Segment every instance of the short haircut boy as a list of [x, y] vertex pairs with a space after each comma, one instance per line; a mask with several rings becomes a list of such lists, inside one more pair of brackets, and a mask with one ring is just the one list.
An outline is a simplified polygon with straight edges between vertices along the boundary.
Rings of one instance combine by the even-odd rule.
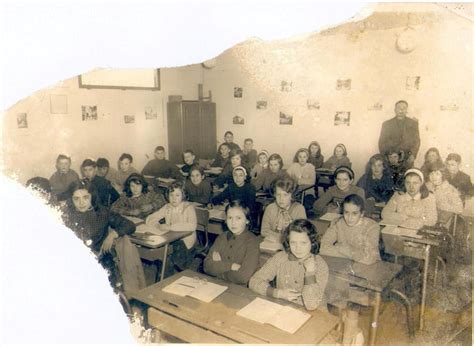
[[249, 142], [253, 144], [253, 139], [251, 138], [247, 138], [244, 140], [244, 144], [245, 143]]
[[56, 164], [57, 163], [62, 160], [68, 160], [70, 164], [71, 162], [71, 158], [63, 154], [59, 154], [56, 160]]
[[96, 168], [97, 166], [96, 162], [91, 159], [87, 159], [83, 161], [81, 165], [81, 168], [88, 167], [92, 166], [92, 167]]
[[[132, 155], [127, 153], [123, 153], [119, 158], [119, 161], [124, 161], [122, 160], [128, 159], [130, 162], [131, 163], [133, 162], [133, 158]], [[156, 148], [155, 151], [157, 151]]]
[[157, 146], [154, 151], [156, 152], [159, 151], [165, 151], [165, 148], [162, 146]]
[[98, 168], [106, 168], [110, 167], [109, 161], [105, 158], [98, 158], [96, 164]]
[[451, 153], [447, 156], [446, 161], [452, 161], [450, 160], [456, 161], [460, 165], [462, 160], [460, 155], [456, 153]]

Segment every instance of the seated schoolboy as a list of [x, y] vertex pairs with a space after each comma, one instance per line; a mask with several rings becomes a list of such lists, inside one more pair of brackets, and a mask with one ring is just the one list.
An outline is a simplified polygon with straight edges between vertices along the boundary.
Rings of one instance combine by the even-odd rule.
[[334, 174], [336, 185], [332, 186], [319, 197], [314, 204], [314, 210], [317, 215], [322, 215], [327, 212], [336, 213], [340, 213], [342, 212], [341, 208], [344, 198], [351, 194], [356, 194], [365, 200], [365, 191], [359, 187], [353, 185], [354, 177], [354, 173], [350, 167], [342, 166], [337, 168]]
[[185, 176], [189, 176], [191, 168], [193, 165], [197, 164], [196, 159], [196, 157], [194, 153], [191, 149], [186, 149], [183, 153], [183, 160], [184, 164], [181, 168], [181, 173]]
[[395, 193], [384, 208], [381, 215], [383, 220], [388, 223], [393, 223], [406, 228], [420, 229], [424, 226], [434, 226], [437, 221], [437, 214], [436, 201], [434, 195], [428, 191], [424, 183], [424, 177], [422, 171], [416, 168], [412, 168], [405, 171], [404, 182], [404, 190]]
[[234, 134], [230, 131], [226, 131], [224, 135], [224, 140], [225, 142], [228, 146], [230, 150], [241, 150], [240, 146], [233, 141], [234, 137]]
[[323, 168], [329, 169], [334, 171], [335, 170], [339, 167], [341, 166], [345, 166], [351, 168], [351, 164], [350, 160], [347, 155], [347, 151], [345, 145], [341, 143], [335, 146], [333, 154], [323, 165]]
[[218, 167], [222, 168], [228, 163], [230, 159], [229, 157], [231, 149], [227, 143], [222, 143], [219, 147], [216, 156], [211, 165], [211, 167]]
[[389, 149], [386, 153], [388, 164], [389, 169], [391, 174], [394, 185], [394, 190], [402, 190], [404, 187], [404, 175], [407, 169], [407, 165], [406, 161], [402, 160], [402, 156], [401, 153], [394, 149]]
[[429, 177], [428, 176], [430, 171], [432, 170], [433, 166], [436, 166], [443, 165], [443, 160], [442, 160], [438, 149], [434, 147], [430, 148], [429, 148], [425, 154], [424, 158], [424, 162], [420, 170], [423, 172], [425, 181], [428, 181]]
[[238, 149], [236, 150], [232, 150], [229, 155], [230, 160], [226, 164], [223, 169], [221, 173], [214, 181], [214, 185], [219, 187], [223, 187], [224, 185], [232, 183], [233, 179], [233, 171], [235, 168], [240, 166], [245, 168], [248, 172], [248, 167], [243, 163], [244, 159], [243, 158], [243, 152]]
[[99, 261], [109, 273], [109, 278], [112, 285], [122, 288], [125, 292], [138, 290], [145, 287], [145, 279], [142, 265], [139, 254], [135, 245], [131, 243], [127, 236], [135, 232], [135, 225], [130, 221], [116, 213], [110, 211], [98, 203], [97, 191], [88, 179], [71, 183], [69, 191], [70, 195], [68, 202], [68, 207], [63, 217], [66, 226], [72, 229], [75, 233], [98, 257]]
[[172, 275], [176, 270], [181, 271], [187, 269], [191, 266], [196, 251], [195, 246], [197, 238], [196, 234], [197, 220], [196, 213], [193, 205], [187, 201], [182, 182], [173, 182], [167, 190], [167, 198], [170, 202], [154, 213], [148, 216], [145, 223], [155, 228], [157, 234], [164, 234], [170, 232], [194, 232], [179, 241], [174, 242], [172, 246], [173, 251], [168, 258], [169, 264], [167, 265], [166, 276]]
[[49, 180], [51, 187], [52, 192], [56, 197], [58, 201], [65, 201], [68, 197], [68, 188], [71, 183], [79, 180], [79, 176], [75, 171], [71, 169], [71, 158], [65, 155], [59, 154], [56, 160], [56, 172], [51, 176]]
[[212, 192], [212, 187], [209, 181], [205, 179], [205, 175], [203, 169], [197, 165], [193, 165], [190, 170], [190, 174], [188, 179], [186, 180], [184, 188], [189, 202], [194, 202], [206, 205], [210, 203], [213, 191]]
[[139, 174], [139, 171], [133, 167], [133, 159], [132, 155], [127, 153], [123, 153], [119, 158], [118, 162], [118, 166], [119, 168], [117, 174], [117, 179], [116, 183], [122, 190], [123, 191], [125, 181], [126, 181], [128, 177], [132, 174]]
[[268, 168], [264, 169], [261, 174], [258, 175], [256, 179], [252, 182], [255, 187], [256, 191], [262, 191], [267, 193], [271, 193], [272, 187], [273, 182], [279, 179], [285, 178], [289, 178], [287, 173], [283, 168], [283, 162], [282, 157], [278, 154], [275, 153], [269, 156], [268, 163]]
[[253, 166], [251, 170], [250, 177], [252, 181], [253, 182], [257, 177], [259, 175], [268, 167], [268, 159], [270, 155], [269, 155], [268, 151], [264, 150], [262, 150], [259, 154], [258, 152], [257, 158], [258, 162]]
[[148, 162], [145, 166], [142, 171], [142, 175], [146, 176], [150, 176], [164, 178], [169, 178], [178, 179], [181, 175], [177, 166], [165, 158], [165, 150], [163, 146], [158, 146], [155, 148], [154, 155], [155, 159]]
[[[284, 247], [285, 251], [278, 252], [266, 262], [264, 266], [253, 275], [249, 282], [249, 288], [259, 294], [286, 300], [302, 305], [308, 310], [313, 310], [319, 307], [325, 308], [325, 290], [328, 280], [328, 266], [322, 257], [318, 255], [319, 251], [319, 239], [316, 228], [310, 221], [303, 219], [296, 219], [287, 228], [284, 233]], [[272, 287], [271, 283], [274, 279], [276, 283], [276, 287]]]
[[243, 157], [243, 164], [248, 167], [251, 168], [257, 163], [257, 153], [255, 149], [253, 149], [253, 139], [249, 138], [246, 138], [244, 142]]
[[324, 156], [321, 153], [321, 149], [320, 145], [317, 141], [313, 141], [308, 145], [309, 157], [308, 162], [312, 164], [317, 169], [323, 167], [324, 160]]
[[357, 183], [357, 186], [364, 189], [366, 199], [372, 198], [377, 202], [388, 202], [394, 191], [394, 185], [391, 173], [386, 162], [382, 154], [376, 154], [370, 158], [367, 168], [366, 173], [361, 177]]
[[97, 167], [96, 162], [91, 159], [85, 159], [81, 165], [81, 170], [83, 177], [91, 183], [97, 191], [98, 203], [105, 207], [110, 207], [119, 197], [118, 192], [114, 189], [109, 181], [104, 178], [97, 175]]
[[123, 191], [123, 185], [122, 187], [119, 183], [118, 170], [112, 167], [110, 167], [109, 161], [105, 158], [98, 158], [96, 162], [97, 166], [97, 175], [104, 178], [108, 180], [117, 191], [120, 195]]
[[246, 285], [252, 276], [258, 268], [260, 255], [258, 238], [248, 230], [250, 223], [250, 211], [248, 207], [243, 204], [238, 200], [233, 200], [226, 208], [226, 224], [228, 231], [218, 236], [211, 248], [204, 262], [204, 272], [211, 276], [215, 276], [224, 280], [239, 284]]
[[292, 178], [276, 179], [273, 190], [273, 195], [276, 201], [268, 205], [265, 209], [263, 216], [261, 228], [261, 234], [264, 239], [278, 243], [283, 243], [283, 233], [287, 226], [295, 219], [305, 219], [307, 216], [304, 208], [300, 203], [293, 201], [293, 195], [297, 187], [295, 182]]
[[126, 216], [132, 216], [144, 219], [149, 215], [157, 211], [167, 203], [163, 195], [160, 192], [148, 191], [148, 183], [142, 175], [138, 173], [132, 173], [125, 181], [123, 190], [124, 194], [111, 206], [111, 211]]
[[226, 200], [230, 202], [234, 200], [239, 200], [246, 205], [252, 210], [255, 204], [256, 197], [256, 193], [255, 188], [251, 183], [247, 181], [247, 172], [245, 168], [241, 166], [239, 166], [233, 169], [233, 182], [228, 185], [224, 190], [224, 191], [212, 198], [211, 202], [214, 206], [222, 203]]
[[443, 212], [459, 214], [463, 212], [463, 203], [459, 191], [447, 181], [447, 171], [442, 163], [433, 163], [430, 167], [428, 174], [429, 181], [425, 184], [429, 191], [433, 193], [436, 201], [438, 212]]
[[296, 153], [293, 160], [293, 164], [289, 167], [287, 171], [288, 175], [296, 181], [298, 185], [314, 185], [316, 178], [316, 171], [314, 165], [308, 162], [309, 156], [309, 151], [304, 148], [300, 148]]
[[342, 203], [343, 215], [334, 221], [322, 237], [320, 254], [330, 256], [347, 258], [361, 263], [369, 265], [381, 260], [379, 250], [380, 228], [377, 222], [364, 216], [364, 201], [359, 195], [351, 194], [346, 197]]
[[469, 196], [473, 194], [473, 187], [470, 176], [460, 170], [461, 160], [461, 155], [454, 153], [450, 153], [446, 159], [446, 166], [448, 173], [447, 178], [448, 182], [456, 188], [460, 193], [463, 200], [464, 200], [466, 196]]

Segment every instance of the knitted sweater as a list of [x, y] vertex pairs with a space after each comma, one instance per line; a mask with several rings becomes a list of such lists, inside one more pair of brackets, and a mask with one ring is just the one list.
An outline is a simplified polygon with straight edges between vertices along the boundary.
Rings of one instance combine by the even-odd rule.
[[187, 200], [191, 202], [195, 202], [203, 204], [207, 204], [210, 203], [212, 195], [212, 188], [210, 182], [205, 179], [198, 185], [193, 184], [190, 179], [186, 179], [185, 186], [184, 188], [187, 196]]
[[375, 221], [368, 218], [362, 217], [356, 225], [352, 226], [348, 226], [343, 217], [340, 217], [337, 221], [330, 226], [324, 234], [321, 240], [321, 247], [320, 254], [324, 255], [347, 258], [368, 265], [381, 260], [379, 250], [380, 226]]
[[261, 230], [261, 235], [266, 239], [273, 240], [277, 242], [282, 243], [282, 234], [284, 230], [293, 220], [298, 219], [306, 219], [306, 213], [304, 207], [300, 203], [294, 202], [291, 204], [288, 210], [282, 209], [275, 201], [266, 207], [265, 210], [262, 221]]
[[298, 163], [293, 163], [287, 170], [288, 175], [296, 181], [298, 185], [314, 185], [316, 178], [316, 171], [314, 165], [310, 163], [306, 163], [303, 167]]
[[144, 219], [149, 215], [157, 211], [167, 203], [163, 195], [158, 192], [151, 191], [136, 197], [127, 197], [126, 195], [122, 195], [111, 207], [111, 211], [115, 212], [122, 215], [132, 216]]
[[164, 219], [166, 224], [170, 226], [172, 232], [184, 232], [193, 231], [193, 233], [183, 239], [187, 249], [191, 249], [194, 245], [196, 241], [196, 237], [197, 219], [195, 210], [193, 205], [188, 202], [182, 202], [176, 207], [174, 207], [169, 203], [156, 212], [148, 216], [145, 223], [154, 227], [159, 227], [158, 225], [160, 220]]
[[181, 175], [177, 166], [169, 161], [165, 159], [161, 160], [153, 159], [146, 164], [142, 171], [142, 174], [156, 177], [167, 178], [172, 178], [177, 179], [181, 177]]
[[[204, 262], [204, 271], [208, 274], [234, 283], [246, 285], [251, 277], [258, 268], [260, 255], [258, 238], [253, 234], [247, 230], [237, 236], [233, 235], [230, 231], [219, 235], [212, 246]], [[231, 270], [232, 263], [241, 264], [240, 270], [235, 271]], [[215, 252], [220, 253], [221, 261], [214, 261], [212, 256]]]
[[389, 201], [382, 211], [382, 219], [399, 224], [402, 227], [418, 229], [424, 226], [434, 226], [437, 221], [437, 214], [436, 201], [434, 196], [431, 192], [426, 198], [422, 199], [419, 192], [413, 199], [408, 193], [395, 193]]
[[472, 195], [473, 191], [473, 187], [470, 176], [462, 171], [458, 171], [453, 177], [449, 174], [447, 179], [449, 183], [459, 190], [460, 193], [463, 200], [466, 195]]
[[50, 183], [52, 192], [56, 196], [59, 201], [66, 200], [68, 197], [68, 188], [71, 183], [79, 180], [79, 176], [74, 170], [70, 169], [66, 174], [62, 174], [57, 171], [49, 178]]
[[458, 214], [462, 213], [463, 209], [463, 205], [461, 197], [459, 191], [454, 187], [447, 181], [445, 179], [440, 186], [434, 186], [430, 181], [426, 185], [429, 191], [433, 192], [435, 197], [437, 209], [441, 211], [445, 211], [453, 213]]
[[[267, 261], [264, 266], [253, 275], [249, 282], [249, 288], [258, 294], [276, 297], [279, 289], [294, 289], [302, 294], [295, 303], [303, 305], [309, 310], [313, 310], [325, 303], [324, 294], [328, 279], [328, 266], [322, 257], [318, 255], [314, 256], [316, 264], [316, 272], [306, 272], [302, 261], [297, 259], [295, 256], [284, 251], [280, 251]], [[270, 282], [276, 278], [276, 288], [271, 287]]]
[[394, 190], [394, 185], [392, 177], [389, 172], [384, 173], [381, 179], [375, 179], [371, 173], [367, 173], [362, 176], [357, 183], [357, 186], [365, 190], [365, 198], [374, 198], [376, 202], [387, 202], [393, 194]]
[[220, 204], [226, 200], [231, 201], [235, 200], [239, 200], [246, 204], [251, 210], [254, 205], [256, 197], [255, 187], [250, 183], [246, 182], [242, 187], [238, 187], [234, 182], [228, 185], [223, 192], [212, 198], [211, 201], [214, 205]]
[[351, 194], [356, 194], [360, 196], [365, 200], [365, 194], [364, 190], [357, 186], [351, 185], [347, 191], [343, 191], [339, 189], [336, 185], [330, 187], [327, 191], [323, 193], [320, 197], [314, 204], [314, 209], [317, 214], [323, 214], [327, 212], [341, 213], [341, 208], [344, 198]]
[[317, 169], [323, 167], [324, 160], [324, 156], [322, 155], [321, 155], [318, 157], [314, 157], [310, 155], [309, 159], [308, 160], [309, 163], [313, 164], [313, 166]]
[[262, 190], [265, 192], [271, 192], [272, 183], [276, 180], [279, 179], [288, 178], [289, 176], [286, 171], [282, 170], [278, 171], [277, 173], [273, 173], [269, 168], [265, 168], [262, 173], [258, 175], [254, 181], [252, 182], [255, 187], [256, 191]]

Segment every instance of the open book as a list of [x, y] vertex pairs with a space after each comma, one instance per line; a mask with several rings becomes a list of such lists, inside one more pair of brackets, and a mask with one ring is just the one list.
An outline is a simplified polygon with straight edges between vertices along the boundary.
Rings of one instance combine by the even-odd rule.
[[208, 303], [210, 302], [224, 292], [228, 287], [216, 284], [201, 279], [184, 276], [178, 279], [169, 285], [168, 285], [161, 290], [164, 292], [169, 293], [184, 297], [185, 296], [189, 296]]
[[328, 212], [319, 218], [322, 220], [331, 222], [335, 219], [341, 216], [342, 215], [338, 213], [334, 213]]
[[237, 312], [237, 315], [263, 324], [270, 324], [288, 333], [293, 334], [312, 316], [307, 313], [288, 306], [285, 306], [257, 297], [253, 301]]
[[393, 225], [388, 225], [381, 230], [382, 233], [385, 234], [397, 236], [401, 236], [419, 239], [423, 237], [422, 235], [419, 235], [417, 230], [413, 229], [404, 228]]

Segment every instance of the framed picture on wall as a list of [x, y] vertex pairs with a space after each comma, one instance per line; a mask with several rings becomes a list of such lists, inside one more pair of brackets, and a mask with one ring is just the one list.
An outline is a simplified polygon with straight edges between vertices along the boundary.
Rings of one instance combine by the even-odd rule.
[[27, 113], [21, 113], [17, 114], [17, 127], [20, 128], [28, 128]]
[[97, 120], [98, 119], [97, 114], [97, 106], [81, 106], [82, 112], [82, 120], [85, 121]]
[[280, 112], [279, 115], [279, 124], [282, 125], [292, 125], [293, 123], [293, 116], [291, 115], [286, 114], [282, 112]]
[[233, 124], [236, 125], [244, 125], [245, 121], [245, 120], [242, 116], [238, 115], [237, 115], [233, 117]]
[[234, 87], [234, 98], [242, 98], [243, 96], [243, 88], [241, 87]]
[[130, 124], [135, 123], [135, 116], [133, 115], [124, 115], [124, 120], [125, 124]]
[[156, 107], [145, 107], [145, 119], [148, 120], [156, 120], [157, 118], [157, 112], [158, 114]]
[[259, 110], [263, 110], [267, 109], [267, 101], [266, 101], [261, 100], [256, 102], [256, 109]]
[[350, 126], [350, 112], [342, 111], [338, 111], [340, 112], [336, 112], [334, 121], [334, 125], [336, 126], [343, 125]]

